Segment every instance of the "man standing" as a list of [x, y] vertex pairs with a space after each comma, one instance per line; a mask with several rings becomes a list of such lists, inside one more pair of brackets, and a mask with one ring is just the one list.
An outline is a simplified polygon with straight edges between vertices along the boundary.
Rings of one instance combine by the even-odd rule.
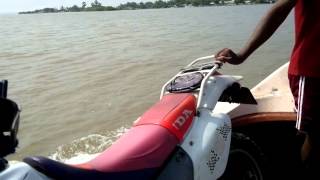
[[240, 64], [244, 61], [261, 45], [272, 36], [272, 35], [287, 17], [291, 10], [295, 7], [295, 44], [292, 52], [288, 74], [291, 91], [295, 99], [295, 103], [297, 111], [297, 120], [296, 127], [300, 132], [305, 134], [306, 137], [301, 149], [301, 159], [306, 168], [308, 176], [311, 174], [319, 179], [320, 174], [315, 172], [320, 169], [320, 164], [317, 166], [320, 161], [320, 55], [317, 54], [320, 53], [320, 0], [278, 0], [271, 8], [257, 26], [251, 37], [245, 46], [241, 49], [239, 53], [235, 53], [230, 49], [226, 48], [218, 52], [216, 56], [217, 60], [235, 65]]

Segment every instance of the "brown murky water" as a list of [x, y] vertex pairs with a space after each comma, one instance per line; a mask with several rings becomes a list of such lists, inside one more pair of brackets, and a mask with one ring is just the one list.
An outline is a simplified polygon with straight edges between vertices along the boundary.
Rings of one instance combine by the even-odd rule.
[[[48, 14], [20, 15], [0, 15], [0, 78], [9, 80], [9, 97], [19, 103], [22, 108], [20, 130], [19, 134], [20, 145], [17, 153], [9, 158], [18, 160], [29, 155], [38, 155], [53, 156], [58, 159], [68, 158], [87, 153], [96, 153], [103, 150], [107, 146], [150, 106], [158, 100], [161, 86], [168, 79], [182, 67], [195, 58], [210, 55], [224, 47], [230, 47], [237, 50], [243, 45], [258, 21], [270, 5], [259, 5], [257, 6], [238, 6], [147, 10], [104, 12]], [[288, 60], [292, 46], [293, 29], [291, 16], [277, 32], [273, 38], [253, 55], [241, 66], [225, 65], [223, 72], [238, 75], [244, 76], [243, 84], [251, 87]]]

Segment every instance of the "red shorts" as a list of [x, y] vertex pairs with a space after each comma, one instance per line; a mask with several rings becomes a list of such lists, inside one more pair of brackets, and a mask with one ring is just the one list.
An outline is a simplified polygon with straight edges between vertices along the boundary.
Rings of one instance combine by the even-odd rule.
[[314, 78], [302, 76], [289, 75], [289, 81], [291, 90], [295, 100], [295, 104], [297, 112], [297, 119], [296, 128], [302, 132], [306, 132], [307, 133], [320, 131], [320, 78]]

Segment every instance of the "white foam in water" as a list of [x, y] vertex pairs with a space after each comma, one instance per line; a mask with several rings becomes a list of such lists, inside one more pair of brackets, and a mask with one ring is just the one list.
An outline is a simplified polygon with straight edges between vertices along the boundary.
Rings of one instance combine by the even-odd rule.
[[9, 160], [9, 165], [14, 165], [20, 163], [21, 163], [21, 161], [11, 160], [10, 162]]
[[101, 153], [93, 154], [85, 154], [81, 153], [79, 154], [78, 154], [71, 158], [64, 161], [65, 163], [70, 164], [80, 164], [88, 161], [94, 158], [100, 154]]
[[52, 154], [49, 158], [66, 163], [71, 164], [77, 164], [85, 162], [90, 160], [98, 155], [115, 142], [121, 135], [125, 133], [128, 129], [127, 127], [121, 127], [113, 131], [107, 132], [107, 133], [103, 135], [99, 134], [93, 134], [73, 141], [69, 144], [59, 146], [54, 154]]

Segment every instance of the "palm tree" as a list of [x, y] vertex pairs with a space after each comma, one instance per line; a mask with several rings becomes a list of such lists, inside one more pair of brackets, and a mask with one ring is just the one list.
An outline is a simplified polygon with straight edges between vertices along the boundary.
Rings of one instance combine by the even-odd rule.
[[85, 9], [87, 5], [86, 2], [82, 2], [82, 9]]
[[99, 0], [95, 0], [92, 4], [91, 2], [91, 6], [94, 7], [101, 7], [102, 6], [100, 2], [97, 1]]

